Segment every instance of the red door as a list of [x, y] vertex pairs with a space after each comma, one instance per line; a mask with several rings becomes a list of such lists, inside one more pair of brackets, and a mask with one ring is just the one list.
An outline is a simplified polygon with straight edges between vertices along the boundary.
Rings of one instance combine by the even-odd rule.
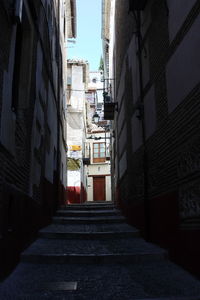
[[105, 176], [100, 176], [96, 177], [93, 177], [93, 197], [94, 201], [103, 201], [107, 200], [105, 198]]

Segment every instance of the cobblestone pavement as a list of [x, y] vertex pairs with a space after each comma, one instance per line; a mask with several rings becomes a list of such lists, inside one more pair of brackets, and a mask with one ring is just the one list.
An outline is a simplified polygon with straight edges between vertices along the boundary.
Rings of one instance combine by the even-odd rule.
[[[55, 223], [41, 230], [39, 237], [22, 255], [22, 260], [15, 270], [0, 286], [0, 299], [56, 299], [77, 300], [81, 299], [94, 300], [120, 300], [124, 299], [131, 300], [200, 300], [200, 282], [185, 271], [168, 260], [166, 251], [152, 244], [146, 242], [140, 237], [137, 229], [131, 227], [124, 222], [108, 223], [108, 218], [118, 217], [119, 212], [110, 204], [101, 208], [99, 204], [88, 208], [85, 204], [80, 209], [87, 214], [80, 224], [71, 224]], [[96, 224], [87, 222], [89, 218], [95, 219], [94, 215], [88, 216], [88, 210], [100, 210], [105, 223]], [[63, 218], [68, 218], [68, 211], [80, 210], [79, 206], [74, 205], [62, 210]], [[69, 286], [74, 284], [74, 290]], [[79, 212], [77, 218], [81, 218]]]

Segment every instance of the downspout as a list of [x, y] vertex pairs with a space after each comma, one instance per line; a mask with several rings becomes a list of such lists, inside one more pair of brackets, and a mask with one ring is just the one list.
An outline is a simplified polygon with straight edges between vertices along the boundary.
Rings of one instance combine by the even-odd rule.
[[57, 56], [58, 54], [57, 61], [58, 67], [57, 86], [57, 99], [58, 103], [57, 110], [57, 175], [57, 195], [56, 206], [57, 208], [60, 202], [60, 161], [60, 58], [59, 60], [60, 56], [60, 0], [58, 0], [58, 10], [57, 14], [58, 18], [58, 31], [57, 50]]
[[149, 201], [148, 184], [148, 156], [146, 146], [146, 132], [145, 128], [144, 109], [144, 100], [143, 85], [143, 81], [142, 60], [142, 55], [141, 34], [141, 17], [140, 12], [138, 9], [136, 18], [137, 30], [138, 51], [139, 75], [140, 95], [140, 103], [138, 108], [140, 112], [140, 114], [142, 125], [142, 131], [143, 151], [143, 162], [144, 188], [144, 207], [145, 227], [145, 236], [146, 240], [150, 240], [150, 205]]

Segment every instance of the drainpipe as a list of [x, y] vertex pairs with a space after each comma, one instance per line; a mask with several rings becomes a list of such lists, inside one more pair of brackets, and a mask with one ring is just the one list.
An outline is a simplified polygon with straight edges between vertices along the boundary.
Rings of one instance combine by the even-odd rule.
[[146, 146], [146, 132], [145, 128], [144, 109], [144, 100], [143, 85], [143, 81], [142, 60], [142, 55], [141, 34], [141, 17], [140, 12], [138, 9], [136, 18], [137, 30], [138, 51], [139, 75], [140, 93], [140, 101], [138, 109], [139, 109], [140, 113], [140, 117], [142, 124], [142, 130], [143, 150], [143, 164], [144, 184], [144, 206], [145, 226], [145, 236], [146, 240], [150, 240], [150, 207], [148, 189], [148, 158]]
[[58, 206], [60, 202], [60, 187], [59, 189], [60, 183], [60, 79], [61, 81], [60, 74], [60, 62], [59, 58], [60, 52], [60, 0], [58, 0], [58, 10], [57, 14], [58, 20], [58, 31], [57, 50], [57, 56], [58, 54], [57, 61], [58, 67], [57, 86], [57, 99], [58, 103], [57, 110], [57, 172], [58, 176], [57, 181], [57, 193], [56, 206]]

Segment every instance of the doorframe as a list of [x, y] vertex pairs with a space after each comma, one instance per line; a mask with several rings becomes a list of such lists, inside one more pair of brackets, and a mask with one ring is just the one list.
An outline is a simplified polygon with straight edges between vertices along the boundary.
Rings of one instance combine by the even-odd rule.
[[104, 178], [104, 199], [105, 197], [104, 201], [103, 199], [102, 202], [106, 201], [106, 179], [106, 175], [96, 175], [92, 176], [91, 174], [91, 177], [93, 177], [93, 202], [95, 202], [94, 197], [94, 189], [95, 191], [94, 186], [94, 178]]

